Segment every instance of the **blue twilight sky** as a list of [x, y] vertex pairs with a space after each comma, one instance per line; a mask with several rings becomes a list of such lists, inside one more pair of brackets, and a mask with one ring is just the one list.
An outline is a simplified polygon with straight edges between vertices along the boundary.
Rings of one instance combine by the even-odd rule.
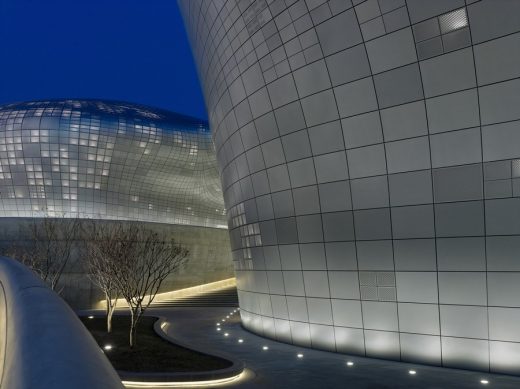
[[205, 107], [184, 26], [175, 0], [0, 0], [0, 104], [37, 99], [70, 97], [112, 99], [146, 104], [201, 118], [206, 118]]

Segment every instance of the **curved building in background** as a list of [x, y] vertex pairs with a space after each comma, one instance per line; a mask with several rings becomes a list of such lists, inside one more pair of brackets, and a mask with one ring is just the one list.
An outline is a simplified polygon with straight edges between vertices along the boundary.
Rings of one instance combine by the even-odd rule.
[[[166, 282], [164, 287], [186, 287], [231, 277], [232, 273], [224, 205], [213, 146], [207, 123], [201, 120], [165, 111], [128, 103], [91, 100], [50, 100], [19, 103], [0, 106], [0, 221], [3, 225], [0, 235], [0, 248], [9, 247], [13, 240], [29, 238], [19, 235], [20, 227], [36, 219], [44, 217], [69, 218], [86, 218], [111, 221], [136, 222], [170, 233], [191, 250], [191, 259], [187, 268], [177, 276], [175, 284]], [[72, 288], [66, 288], [74, 305], [84, 305], [93, 299], [84, 289], [91, 284], [84, 279], [84, 270], [78, 265], [68, 270], [65, 279]]]
[[145, 221], [219, 228], [226, 228], [224, 206], [214, 152], [207, 123], [198, 119], [133, 104], [90, 100], [59, 100], [21, 103], [0, 106], [0, 217], [85, 217], [99, 219]]
[[520, 374], [520, 172], [520, 2], [511, 0], [418, 0], [208, 1], [179, 0], [205, 95], [221, 173], [244, 326], [254, 332], [285, 342], [328, 350], [391, 359], [514, 374]]

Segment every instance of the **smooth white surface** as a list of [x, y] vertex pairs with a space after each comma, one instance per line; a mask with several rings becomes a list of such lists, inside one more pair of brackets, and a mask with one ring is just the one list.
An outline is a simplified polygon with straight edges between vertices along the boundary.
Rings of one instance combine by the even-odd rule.
[[41, 280], [30, 270], [14, 260], [0, 257], [0, 284], [5, 296], [5, 314], [0, 315], [0, 329], [6, 328], [6, 337], [0, 333], [0, 366], [2, 366], [2, 355], [5, 350], [4, 368], [0, 372], [0, 388], [5, 389], [95, 389], [99, 388], [108, 389], [123, 388], [121, 380], [102, 351], [75, 314], [61, 298], [45, 286]]

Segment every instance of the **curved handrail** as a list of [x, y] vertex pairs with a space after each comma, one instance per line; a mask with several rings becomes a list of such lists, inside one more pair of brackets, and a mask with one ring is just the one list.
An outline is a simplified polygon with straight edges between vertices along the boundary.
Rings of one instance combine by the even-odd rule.
[[124, 388], [119, 377], [102, 351], [75, 314], [62, 299], [47, 287], [32, 271], [13, 259], [0, 257], [0, 388], [5, 389], [28, 389], [32, 388], [47, 389], [69, 389]]

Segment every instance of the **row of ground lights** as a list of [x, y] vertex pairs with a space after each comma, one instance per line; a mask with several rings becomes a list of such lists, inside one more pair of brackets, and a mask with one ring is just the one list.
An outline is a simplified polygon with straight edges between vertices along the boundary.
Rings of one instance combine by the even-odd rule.
[[[240, 308], [237, 308], [224, 318], [220, 322], [216, 323], [217, 328], [216, 329], [217, 331], [221, 331], [221, 322], [224, 323], [228, 319], [236, 313], [239, 309]], [[408, 371], [409, 375], [415, 376], [417, 374], [417, 370], [410, 370]], [[486, 385], [490, 382], [486, 379], [481, 379], [480, 382], [481, 384]], [[350, 367], [354, 366], [354, 362], [350, 361], [346, 361], [346, 365]], [[267, 345], [263, 345], [261, 350], [266, 351], [270, 349]], [[301, 353], [299, 353], [296, 355], [298, 359], [301, 359], [305, 356]], [[238, 343], [243, 343], [244, 341], [242, 338], [238, 339]], [[224, 336], [225, 337], [229, 337], [229, 333], [225, 331]]]

